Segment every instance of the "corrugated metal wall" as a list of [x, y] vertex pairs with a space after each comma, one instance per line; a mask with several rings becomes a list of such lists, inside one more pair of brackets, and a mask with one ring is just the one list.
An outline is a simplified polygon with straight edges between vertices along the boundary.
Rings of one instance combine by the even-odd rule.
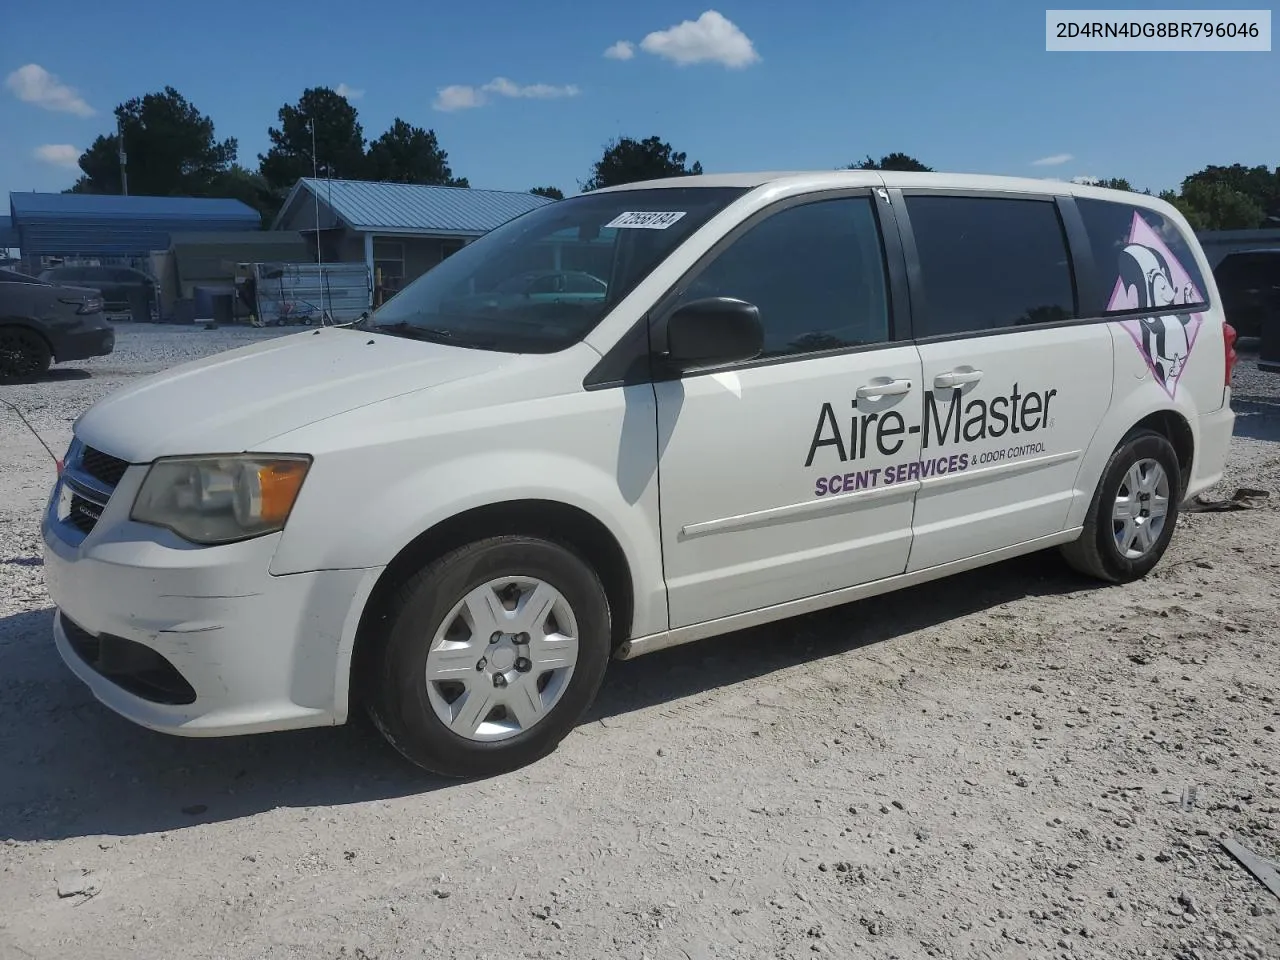
[[87, 217], [40, 220], [34, 218], [19, 224], [20, 242], [24, 257], [59, 256], [104, 257], [136, 257], [148, 255], [151, 251], [168, 249], [171, 233], [197, 231], [212, 232], [243, 231], [250, 225], [243, 219], [185, 221], [166, 219], [96, 219]]
[[303, 317], [311, 317], [313, 324], [320, 325], [322, 314], [328, 317], [327, 322], [345, 323], [354, 320], [369, 308], [371, 291], [369, 272], [364, 263], [303, 264], [290, 263], [264, 263], [255, 266], [255, 278], [260, 321], [268, 324], [300, 322]]
[[169, 248], [171, 233], [260, 230], [261, 218], [257, 211], [238, 200], [227, 198], [171, 197], [10, 192], [9, 209], [24, 257], [145, 258], [153, 251]]

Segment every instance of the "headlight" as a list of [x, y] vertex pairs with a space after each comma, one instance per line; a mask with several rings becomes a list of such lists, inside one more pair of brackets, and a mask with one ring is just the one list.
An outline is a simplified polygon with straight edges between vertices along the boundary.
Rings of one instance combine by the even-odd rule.
[[204, 544], [229, 543], [283, 530], [311, 463], [310, 456], [229, 456], [159, 459], [151, 467], [136, 498], [131, 516], [134, 521], [165, 527], [189, 541]]

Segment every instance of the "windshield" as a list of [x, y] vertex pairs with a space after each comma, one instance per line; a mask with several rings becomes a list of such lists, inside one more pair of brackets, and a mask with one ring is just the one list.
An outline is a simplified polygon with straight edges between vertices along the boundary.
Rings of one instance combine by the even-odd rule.
[[503, 352], [550, 353], [579, 341], [604, 318], [605, 314], [701, 225], [746, 191], [738, 188], [678, 187], [589, 194], [547, 204], [504, 224], [466, 246], [426, 273], [373, 313], [367, 324], [371, 329]]

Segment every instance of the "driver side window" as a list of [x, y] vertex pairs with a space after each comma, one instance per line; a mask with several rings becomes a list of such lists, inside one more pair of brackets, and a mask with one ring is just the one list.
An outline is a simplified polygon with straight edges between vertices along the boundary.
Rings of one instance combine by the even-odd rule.
[[870, 197], [851, 197], [805, 203], [782, 210], [749, 228], [695, 277], [678, 299], [677, 306], [706, 297], [733, 297], [757, 306], [764, 331], [763, 357], [781, 357], [886, 342], [889, 338], [887, 282], [879, 231]]

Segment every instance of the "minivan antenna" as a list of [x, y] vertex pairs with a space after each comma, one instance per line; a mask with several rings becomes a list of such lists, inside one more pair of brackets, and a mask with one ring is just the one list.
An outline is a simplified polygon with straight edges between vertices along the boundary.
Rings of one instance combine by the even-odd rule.
[[13, 411], [32, 434], [53, 460], [56, 466], [58, 473], [61, 474], [64, 465], [62, 460], [53, 452], [45, 441], [26, 418], [21, 410], [14, 404], [6, 400], [0, 399], [0, 403], [2, 403]]
[[326, 316], [324, 270], [321, 246], [320, 218], [317, 141], [315, 118], [313, 114], [311, 122], [313, 168], [313, 193], [315, 212], [315, 223], [317, 254], [318, 280], [320, 287], [321, 312], [320, 323], [323, 327]]

